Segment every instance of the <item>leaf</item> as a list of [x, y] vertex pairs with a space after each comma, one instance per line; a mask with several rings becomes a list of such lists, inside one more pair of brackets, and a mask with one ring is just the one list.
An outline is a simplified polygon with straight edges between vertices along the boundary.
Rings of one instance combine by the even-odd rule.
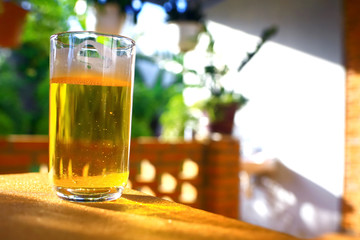
[[242, 61], [239, 67], [238, 68], [238, 72], [240, 72], [250, 61], [258, 52], [265, 42], [266, 42], [277, 33], [278, 30], [276, 26], [272, 26], [267, 28], [262, 32], [261, 37], [261, 39], [253, 52], [247, 53], [247, 57], [244, 59]]

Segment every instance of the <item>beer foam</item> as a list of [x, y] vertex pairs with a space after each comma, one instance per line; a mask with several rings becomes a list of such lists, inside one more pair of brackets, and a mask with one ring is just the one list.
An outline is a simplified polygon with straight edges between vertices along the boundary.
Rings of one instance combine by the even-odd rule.
[[66, 77], [55, 77], [50, 79], [51, 83], [62, 83], [71, 84], [90, 85], [111, 86], [119, 86], [126, 87], [131, 86], [131, 81], [117, 78], [109, 78], [101, 76], [87, 75], [77, 75], [79, 76], [74, 75], [76, 76]]
[[[121, 81], [131, 81], [133, 76], [134, 58], [133, 56], [134, 52], [130, 50], [118, 49], [112, 49], [100, 43], [90, 40], [86, 40], [75, 47], [65, 48], [58, 48], [52, 52], [51, 60], [52, 62], [50, 70], [50, 77], [53, 83], [57, 78], [59, 82], [59, 79], [79, 79], [74, 82], [79, 84], [83, 84], [86, 82], [88, 84], [94, 83], [94, 85], [104, 85], [105, 82], [110, 84], [112, 86], [125, 85], [122, 83], [116, 83], [113, 81], [119, 81], [116, 79], [121, 79]], [[103, 79], [101, 80], [93, 80], [95, 79]], [[85, 80], [87, 79], [93, 79], [91, 80]]]

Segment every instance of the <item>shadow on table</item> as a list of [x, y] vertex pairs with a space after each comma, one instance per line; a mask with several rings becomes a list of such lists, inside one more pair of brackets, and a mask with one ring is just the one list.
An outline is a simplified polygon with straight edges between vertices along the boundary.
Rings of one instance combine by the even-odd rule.
[[[75, 203], [81, 205], [108, 210], [139, 215], [148, 216], [152, 216], [169, 220], [170, 221], [175, 220], [185, 222], [199, 222], [216, 225], [220, 223], [225, 219], [225, 217], [217, 215], [187, 206], [166, 200], [147, 195], [138, 194], [137, 192], [133, 191], [127, 191], [121, 198], [116, 200], [107, 202], [87, 203]], [[239, 224], [239, 222], [234, 220], [234, 224]], [[231, 219], [227, 219], [228, 222]]]
[[[38, 193], [35, 194], [25, 195], [15, 193], [7, 194], [0, 193], [0, 239], [91, 239], [106, 239], [112, 236], [101, 232], [99, 226], [104, 226], [104, 223], [109, 222], [109, 217], [112, 214], [106, 214], [102, 211], [90, 211], [79, 205], [64, 201], [59, 200], [47, 194], [42, 195]], [[115, 232], [127, 231], [126, 227], [122, 221], [122, 224], [113, 221], [114, 226], [108, 227]], [[130, 222], [126, 225], [132, 224], [135, 225], [131, 218], [125, 216], [126, 221]], [[136, 225], [141, 232], [141, 226]], [[85, 225], [89, 230], [84, 229]]]

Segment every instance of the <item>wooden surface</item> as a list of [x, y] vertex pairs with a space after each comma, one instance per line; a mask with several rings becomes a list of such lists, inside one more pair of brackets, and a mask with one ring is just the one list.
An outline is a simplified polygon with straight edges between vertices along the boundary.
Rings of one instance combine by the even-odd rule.
[[56, 196], [49, 185], [46, 174], [30, 173], [26, 174], [0, 175], [0, 239], [68, 239], [164, 239], [275, 239], [279, 240], [286, 239], [296, 239], [294, 237], [207, 212], [144, 194], [134, 190], [126, 189], [122, 197], [115, 201], [96, 203], [75, 203], [62, 200]]
[[337, 233], [330, 233], [328, 234], [324, 234], [324, 235], [314, 239], [312, 240], [359, 240], [360, 238], [360, 236], [350, 235], [343, 234]]

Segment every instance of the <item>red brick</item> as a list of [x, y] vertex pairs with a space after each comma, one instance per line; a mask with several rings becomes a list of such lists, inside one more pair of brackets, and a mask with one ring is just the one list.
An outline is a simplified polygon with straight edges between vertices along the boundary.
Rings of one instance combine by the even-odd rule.
[[135, 163], [139, 163], [143, 160], [149, 160], [150, 162], [154, 162], [158, 161], [159, 158], [158, 154], [154, 153], [150, 153], [146, 154], [142, 153], [130, 153], [130, 161], [134, 162]]
[[210, 202], [215, 200], [218, 202], [229, 201], [233, 201], [234, 199], [237, 203], [239, 200], [240, 195], [239, 190], [239, 186], [233, 186], [233, 187], [225, 189], [226, 188], [214, 189], [216, 190], [209, 188], [204, 190], [204, 194], [205, 193], [213, 198], [209, 199], [206, 200]]
[[27, 154], [0, 154], [0, 160], [1, 166], [29, 166], [31, 162], [31, 156]]
[[239, 175], [240, 170], [240, 166], [239, 164], [234, 166], [222, 165], [216, 167], [214, 166], [208, 166], [205, 171], [206, 171], [206, 174], [216, 177], [223, 176], [234, 176]]
[[14, 150], [22, 150], [33, 151], [37, 150], [48, 151], [48, 143], [44, 142], [14, 142], [13, 145]]
[[9, 174], [24, 173], [28, 173], [30, 169], [30, 166], [9, 166], [11, 167], [5, 166], [0, 166], [0, 174]]
[[2, 137], [1, 139], [0, 137], [0, 150], [3, 150], [8, 149], [10, 144], [9, 143], [7, 139], [7, 138]]
[[223, 155], [219, 155], [208, 157], [205, 161], [204, 159], [204, 163], [210, 166], [219, 166], [223, 165], [230, 166], [239, 165], [240, 163], [240, 156], [238, 155], [233, 155], [225, 154]]
[[204, 147], [203, 145], [198, 142], [182, 142], [172, 146], [172, 148], [177, 150], [179, 151], [192, 152], [196, 152], [198, 153], [203, 151]]
[[206, 185], [207, 188], [214, 189], [227, 189], [238, 188], [240, 183], [240, 182], [239, 178], [235, 176], [236, 177], [229, 176], [231, 177], [223, 178], [209, 178], [205, 179]]
[[48, 138], [47, 136], [27, 135], [11, 135], [8, 139], [9, 142], [12, 143], [14, 150], [32, 150], [30, 151], [37, 150], [48, 150]]
[[234, 200], [235, 201], [225, 201], [227, 202], [221, 201], [223, 202], [215, 201], [211, 201], [203, 204], [207, 205], [205, 210], [215, 213], [227, 216], [227, 217], [238, 218], [239, 218], [239, 202]]
[[48, 166], [49, 162], [49, 154], [47, 153], [42, 153], [38, 155], [36, 159], [38, 164], [47, 164]]
[[360, 185], [358, 175], [359, 170], [360, 172], [360, 144], [356, 142], [360, 139], [360, 120], [359, 116], [360, 110], [360, 74], [359, 76], [360, 68], [360, 47], [358, 43], [360, 40], [360, 18], [358, 14], [360, 10], [360, 2], [355, 0], [344, 0], [344, 15], [345, 19], [344, 24], [344, 33], [346, 73], [347, 74], [346, 85], [346, 117], [345, 148], [345, 173], [343, 210], [342, 225], [343, 229], [349, 231], [356, 233], [360, 233]]
[[168, 173], [172, 175], [176, 178], [177, 178], [181, 170], [181, 167], [179, 166], [175, 166], [177, 165], [173, 166], [160, 165], [156, 167], [156, 170], [157, 174], [161, 174]]
[[236, 209], [234, 208], [239, 209], [239, 208], [235, 206], [238, 206], [240, 204], [238, 199], [229, 199], [231, 200], [215, 201], [208, 201], [205, 203], [208, 208], [208, 209], [217, 210]]

